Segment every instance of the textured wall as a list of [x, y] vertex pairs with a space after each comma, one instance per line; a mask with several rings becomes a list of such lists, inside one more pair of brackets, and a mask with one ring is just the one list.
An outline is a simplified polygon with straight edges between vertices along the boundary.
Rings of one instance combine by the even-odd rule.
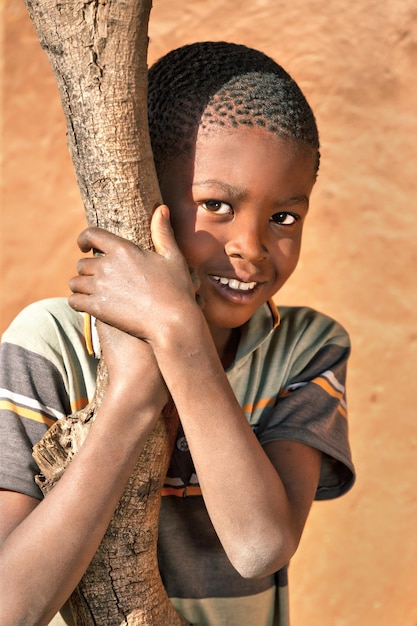
[[[291, 601], [294, 626], [414, 626], [417, 622], [417, 496], [417, 435], [412, 382], [417, 363], [416, 287], [417, 235], [417, 88], [415, 82], [417, 46], [416, 10], [414, 0], [363, 0], [359, 3], [340, 0], [204, 0], [155, 0], [151, 18], [150, 61], [175, 46], [201, 39], [226, 39], [258, 47], [281, 62], [300, 83], [317, 114], [322, 140], [322, 166], [308, 221], [300, 266], [289, 285], [277, 297], [278, 302], [308, 304], [337, 317], [350, 331], [354, 345], [349, 380], [351, 438], [359, 478], [353, 491], [339, 501], [315, 504], [302, 543], [291, 567]], [[38, 298], [68, 293], [66, 285], [78, 256], [74, 238], [84, 225], [83, 212], [66, 148], [64, 123], [54, 79], [20, 0], [6, 0], [4, 11], [3, 168], [1, 330], [23, 305]]]

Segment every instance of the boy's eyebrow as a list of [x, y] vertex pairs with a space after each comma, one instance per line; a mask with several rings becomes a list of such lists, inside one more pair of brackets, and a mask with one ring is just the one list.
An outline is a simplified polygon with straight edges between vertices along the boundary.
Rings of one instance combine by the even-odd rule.
[[232, 195], [235, 197], [243, 197], [248, 194], [245, 190], [229, 184], [223, 181], [216, 179], [208, 179], [201, 181], [193, 181], [193, 187], [210, 187], [215, 186], [222, 189], [223, 191]]
[[[214, 179], [208, 179], [201, 181], [194, 181], [193, 187], [210, 187], [215, 186], [231, 196], [231, 197], [244, 199], [247, 195], [247, 191], [245, 189], [234, 186], [220, 180]], [[309, 207], [309, 199], [307, 195], [303, 194], [294, 196], [280, 200], [275, 203], [277, 208], [285, 206], [286, 207], [301, 204], [305, 204]]]
[[289, 206], [301, 204], [305, 204], [309, 207], [309, 198], [304, 194], [301, 195], [287, 198], [287, 199], [277, 202], [277, 206]]

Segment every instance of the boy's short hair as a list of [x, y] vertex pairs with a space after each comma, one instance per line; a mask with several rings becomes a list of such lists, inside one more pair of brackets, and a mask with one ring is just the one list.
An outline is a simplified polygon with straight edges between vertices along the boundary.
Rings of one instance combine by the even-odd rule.
[[154, 64], [149, 71], [148, 100], [149, 128], [157, 172], [161, 173], [165, 164], [179, 155], [192, 152], [198, 127], [208, 128], [212, 125], [235, 126], [242, 125], [260, 127], [277, 134], [305, 142], [317, 152], [317, 171], [319, 164], [319, 138], [315, 117], [305, 97], [297, 84], [284, 69], [268, 56], [254, 49], [241, 45], [225, 42], [200, 42], [184, 46], [170, 52]]

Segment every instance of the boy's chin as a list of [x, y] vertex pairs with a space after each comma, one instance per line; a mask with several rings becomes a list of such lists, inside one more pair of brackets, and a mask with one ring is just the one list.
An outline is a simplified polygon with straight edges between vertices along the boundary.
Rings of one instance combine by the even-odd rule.
[[209, 328], [218, 330], [231, 331], [234, 329], [239, 328], [243, 326], [248, 322], [255, 312], [255, 310], [245, 314], [233, 315], [210, 315], [209, 311], [203, 310], [203, 312], [206, 318]]

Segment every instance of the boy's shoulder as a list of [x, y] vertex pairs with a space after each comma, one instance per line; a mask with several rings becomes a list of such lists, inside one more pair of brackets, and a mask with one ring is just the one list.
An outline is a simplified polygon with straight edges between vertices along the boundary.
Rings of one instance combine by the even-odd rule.
[[330, 348], [349, 356], [350, 350], [350, 341], [349, 334], [340, 323], [328, 315], [307, 306], [276, 306], [273, 301], [269, 301], [254, 314], [248, 324], [242, 328], [241, 337], [236, 362], [245, 359], [255, 352], [270, 363], [273, 361], [280, 364], [287, 363], [301, 362], [305, 363], [314, 358], [321, 350]]
[[13, 320], [2, 336], [2, 342], [14, 343], [23, 347], [30, 345], [33, 349], [37, 342], [47, 342], [53, 347], [65, 337], [70, 341], [84, 333], [84, 316], [70, 308], [67, 299], [63, 298], [50, 298], [34, 302], [23, 309]]
[[350, 356], [351, 344], [349, 334], [341, 324], [330, 316], [310, 307], [300, 306], [283, 306], [278, 308], [280, 313], [280, 322], [271, 336], [269, 345], [273, 353], [281, 354], [281, 358], [290, 365], [291, 372], [307, 367], [309, 363], [315, 362], [318, 358], [327, 355], [329, 359], [334, 361], [345, 360]]
[[348, 332], [338, 321], [320, 311], [307, 306], [278, 306], [279, 321], [267, 338], [265, 347], [294, 360], [300, 359], [304, 361], [313, 358], [319, 352], [327, 347], [332, 346], [346, 354], [350, 353], [351, 344]]
[[6, 331], [6, 333], [18, 326], [43, 324], [50, 320], [61, 320], [65, 322], [77, 324], [82, 315], [74, 310], [69, 306], [67, 298], [61, 297], [53, 297], [36, 301], [28, 305], [17, 314]]
[[296, 341], [298, 337], [303, 337], [310, 342], [313, 337], [324, 339], [325, 336], [332, 336], [349, 346], [349, 335], [345, 328], [336, 320], [330, 316], [308, 306], [299, 306], [277, 305], [274, 300], [268, 300], [252, 317], [247, 327], [248, 335], [262, 335], [270, 340], [275, 341], [279, 338], [280, 342], [289, 338]]
[[278, 327], [282, 330], [283, 328], [294, 331], [297, 330], [308, 331], [311, 333], [321, 333], [326, 330], [336, 334], [348, 337], [348, 332], [341, 323], [332, 317], [322, 312], [308, 306], [284, 306], [278, 306], [279, 314], [279, 318], [280, 322]]

